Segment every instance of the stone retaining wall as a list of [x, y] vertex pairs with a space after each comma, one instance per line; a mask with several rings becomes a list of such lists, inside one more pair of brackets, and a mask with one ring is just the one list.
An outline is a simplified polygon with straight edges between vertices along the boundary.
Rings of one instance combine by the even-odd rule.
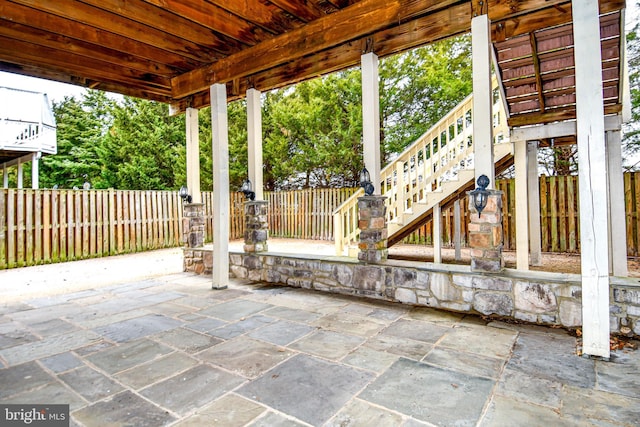
[[[574, 328], [581, 325], [581, 277], [577, 275], [528, 271], [505, 270], [499, 274], [471, 272], [470, 266], [389, 260], [374, 264], [359, 263], [356, 259], [340, 257], [313, 257], [306, 255], [267, 253], [258, 254], [230, 253], [230, 274], [239, 278], [343, 294], [355, 295], [409, 304], [426, 306], [454, 311], [506, 317], [537, 324], [552, 325]], [[611, 307], [611, 332], [640, 335], [640, 285], [637, 279], [612, 278]], [[211, 251], [206, 249], [185, 249], [185, 271], [210, 274], [212, 266]]]

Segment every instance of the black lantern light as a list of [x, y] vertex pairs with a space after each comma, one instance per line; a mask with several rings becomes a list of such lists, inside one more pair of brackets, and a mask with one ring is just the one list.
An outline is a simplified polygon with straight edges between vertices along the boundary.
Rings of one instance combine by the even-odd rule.
[[489, 178], [484, 174], [477, 178], [477, 187], [469, 194], [472, 198], [472, 202], [474, 206], [478, 212], [479, 217], [480, 217], [482, 210], [486, 207], [489, 195], [489, 191], [486, 189], [490, 182]]
[[192, 202], [192, 196], [188, 194], [188, 189], [187, 187], [183, 185], [180, 189], [178, 193], [181, 198], [182, 198], [183, 202], [190, 203]]
[[369, 196], [373, 194], [374, 188], [373, 184], [372, 184], [370, 179], [370, 175], [368, 171], [365, 166], [360, 173], [360, 186], [364, 189], [365, 193], [365, 195]]
[[252, 185], [250, 180], [246, 179], [243, 183], [241, 188], [240, 190], [245, 196], [247, 200], [249, 200], [253, 201], [255, 198], [255, 193], [252, 189]]

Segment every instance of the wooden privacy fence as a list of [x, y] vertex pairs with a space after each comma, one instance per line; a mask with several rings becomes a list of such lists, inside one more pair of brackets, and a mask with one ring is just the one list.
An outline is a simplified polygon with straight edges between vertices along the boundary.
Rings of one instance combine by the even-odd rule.
[[65, 190], [2, 189], [0, 193], [0, 268], [7, 268], [45, 263], [80, 259], [176, 246], [180, 244], [181, 229], [182, 203], [176, 192], [161, 191]]
[[[182, 203], [176, 192], [161, 191], [91, 190], [33, 190], [0, 189], [0, 269], [180, 246], [182, 233]], [[311, 189], [285, 192], [265, 192], [265, 198], [269, 203], [270, 237], [333, 240], [332, 211], [354, 193], [356, 189]], [[546, 252], [579, 252], [579, 237], [578, 183], [576, 176], [540, 177], [542, 250]], [[628, 256], [638, 256], [640, 251], [640, 172], [624, 174]], [[497, 180], [497, 187], [503, 191], [504, 247], [508, 250], [515, 250], [515, 180]], [[232, 193], [230, 199], [230, 239], [241, 239], [244, 232], [244, 196], [240, 193]], [[443, 209], [442, 234], [443, 244], [452, 246], [454, 236], [454, 216], [452, 208]], [[430, 221], [405, 239], [406, 243], [432, 244], [432, 226]], [[203, 192], [206, 216], [206, 240], [212, 241], [212, 192]], [[467, 242], [468, 214], [466, 198], [460, 203], [462, 244]]]
[[[182, 202], [177, 192], [163, 191], [91, 190], [60, 190], [0, 189], [0, 269], [126, 253], [180, 246], [182, 234]], [[285, 192], [265, 192], [265, 199], [269, 201], [269, 216], [270, 236], [325, 240], [333, 240], [332, 212], [356, 190], [348, 189], [315, 189]], [[233, 192], [230, 196], [230, 239], [242, 239], [244, 232], [244, 195]], [[212, 241], [213, 231], [212, 192], [202, 192], [205, 208], [205, 228], [207, 241]]]
[[[269, 191], [264, 193], [264, 197], [268, 202], [269, 237], [323, 240], [333, 241], [333, 211], [357, 190], [352, 188], [341, 188], [339, 189], [311, 189], [291, 191], [275, 192]], [[242, 193], [231, 193], [230, 198], [230, 239], [239, 239], [244, 237], [244, 213], [243, 209], [245, 198]], [[202, 192], [202, 199], [205, 206], [205, 239], [210, 242], [213, 238], [213, 209], [212, 192]]]
[[[578, 253], [580, 249], [579, 232], [578, 176], [541, 176], [539, 179], [540, 193], [541, 243], [543, 252], [559, 252]], [[640, 256], [640, 172], [624, 173], [626, 223], [628, 256]], [[505, 250], [516, 250], [515, 209], [515, 181], [511, 179], [497, 180], [497, 189], [503, 191], [503, 224], [504, 246]], [[454, 208], [442, 209], [442, 235], [443, 245], [453, 246], [454, 232]], [[432, 244], [432, 225], [430, 221], [405, 239], [405, 243]], [[468, 240], [468, 202], [466, 196], [461, 202], [461, 241], [464, 246]], [[606, 219], [602, 219], [603, 227], [606, 223]]]

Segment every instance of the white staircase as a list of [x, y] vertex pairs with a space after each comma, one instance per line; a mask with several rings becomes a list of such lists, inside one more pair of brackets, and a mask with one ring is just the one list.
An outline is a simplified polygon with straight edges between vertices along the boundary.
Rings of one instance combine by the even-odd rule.
[[[425, 216], [429, 215], [435, 205], [453, 198], [474, 181], [472, 122], [472, 94], [452, 110], [381, 171], [380, 193], [387, 197], [387, 224], [390, 243], [398, 240], [398, 236], [408, 234], [407, 229], [413, 230], [424, 221]], [[359, 233], [358, 224], [357, 199], [365, 194], [361, 189], [334, 211], [334, 228], [336, 255], [357, 256], [357, 245]], [[495, 96], [496, 101], [493, 107], [494, 160], [497, 165], [512, 155], [512, 145], [509, 140], [509, 129], [506, 122], [504, 103], [499, 96]], [[494, 89], [498, 85], [494, 81]]]

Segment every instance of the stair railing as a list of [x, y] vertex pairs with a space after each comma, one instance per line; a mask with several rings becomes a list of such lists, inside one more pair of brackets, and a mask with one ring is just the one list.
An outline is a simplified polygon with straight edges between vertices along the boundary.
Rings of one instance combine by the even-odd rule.
[[[469, 95], [397, 157], [381, 170], [381, 194], [387, 197], [387, 222], [403, 225], [406, 216], [411, 215], [414, 204], [425, 204], [430, 208], [429, 194], [440, 192], [443, 183], [456, 180], [460, 169], [473, 169], [473, 137], [472, 133], [473, 107], [473, 97]], [[365, 194], [360, 189], [333, 212], [336, 255], [344, 255], [347, 248], [353, 243], [358, 241], [359, 232], [358, 225], [357, 199]], [[497, 89], [497, 82], [494, 78], [493, 86], [494, 91], [493, 124], [494, 144], [509, 142], [509, 129], [506, 122], [505, 107]]]

